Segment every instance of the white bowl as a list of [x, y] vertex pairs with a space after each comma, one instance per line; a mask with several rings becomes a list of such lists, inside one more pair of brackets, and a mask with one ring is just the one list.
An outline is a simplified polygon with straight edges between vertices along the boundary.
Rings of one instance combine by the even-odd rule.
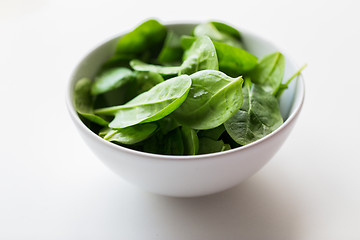
[[[239, 148], [223, 152], [194, 156], [172, 156], [153, 154], [141, 152], [122, 147], [107, 141], [98, 136], [85, 126], [75, 111], [73, 103], [73, 91], [76, 81], [83, 77], [93, 77], [101, 64], [113, 55], [117, 42], [121, 35], [101, 44], [90, 52], [76, 67], [71, 77], [67, 91], [67, 106], [71, 117], [85, 142], [100, 160], [114, 172], [125, 180], [147, 191], [163, 195], [179, 197], [191, 197], [212, 194], [235, 186], [254, 174], [266, 164], [280, 148], [293, 128], [298, 117], [304, 101], [304, 83], [301, 75], [292, 82], [280, 99], [280, 109], [284, 118], [284, 124], [275, 131], [260, 140]], [[286, 60], [285, 79], [298, 70], [298, 69], [285, 53], [267, 41], [256, 35], [240, 30], [246, 47], [248, 51], [259, 57], [275, 51], [281, 51], [285, 56]], [[180, 33], [189, 34], [195, 24], [173, 24], [165, 26]]]

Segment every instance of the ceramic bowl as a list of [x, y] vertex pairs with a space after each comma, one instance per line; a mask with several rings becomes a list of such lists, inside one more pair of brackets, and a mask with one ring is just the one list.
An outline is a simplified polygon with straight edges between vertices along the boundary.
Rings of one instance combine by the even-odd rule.
[[[84, 141], [98, 158], [111, 170], [123, 179], [144, 190], [163, 195], [178, 197], [191, 197], [211, 194], [222, 191], [235, 186], [256, 173], [271, 159], [280, 148], [292, 130], [300, 113], [304, 99], [304, 83], [301, 75], [294, 79], [280, 99], [280, 107], [285, 123], [275, 131], [260, 140], [239, 148], [223, 152], [194, 156], [171, 156], [145, 153], [122, 147], [107, 141], [98, 136], [85, 126], [75, 111], [73, 103], [73, 91], [76, 81], [83, 77], [93, 77], [100, 66], [114, 53], [116, 44], [121, 34], [101, 44], [89, 52], [76, 67], [69, 81], [66, 98], [68, 110], [73, 121]], [[269, 53], [280, 50], [285, 56], [286, 61], [285, 80], [299, 69], [286, 54], [269, 42], [257, 35], [241, 30], [244, 43], [248, 51], [260, 58]], [[182, 34], [189, 34], [195, 24], [170, 24], [165, 26]]]

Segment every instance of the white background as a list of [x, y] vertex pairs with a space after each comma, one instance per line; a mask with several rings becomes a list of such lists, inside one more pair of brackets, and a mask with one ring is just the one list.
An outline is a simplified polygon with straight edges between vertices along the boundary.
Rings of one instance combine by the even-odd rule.
[[[173, 1], [151, 0], [147, 1], [25, 0], [0, 0], [0, 223], [0, 239], [68, 239], [184, 240], [217, 240], [221, 239], [270, 240], [317, 240], [360, 239], [360, 76], [360, 18], [358, 1], [303, 0], [299, 1], [274, 0], [200, 1], [191, 0]], [[65, 104], [65, 88], [72, 69], [85, 53], [102, 41], [134, 27], [152, 16], [163, 22], [220, 20], [263, 36], [287, 52], [300, 65], [309, 64], [304, 73], [306, 88], [305, 105], [294, 131], [277, 155], [257, 174], [233, 189], [211, 196], [189, 199], [179, 199], [163, 197], [144, 192], [125, 182], [107, 169], [90, 151], [80, 138], [68, 115]]]

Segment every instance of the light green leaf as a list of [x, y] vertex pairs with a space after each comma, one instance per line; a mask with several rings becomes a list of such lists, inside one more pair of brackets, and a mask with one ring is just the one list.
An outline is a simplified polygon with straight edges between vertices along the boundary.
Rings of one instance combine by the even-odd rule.
[[190, 89], [191, 83], [191, 79], [186, 75], [182, 75], [163, 82], [150, 89], [150, 90], [139, 95], [124, 105], [117, 106], [96, 110], [94, 113], [108, 115], [115, 115], [114, 120], [108, 125], [112, 128], [123, 128], [141, 123], [156, 121], [168, 115], [180, 106], [186, 98]]
[[208, 22], [210, 23], [205, 23], [197, 25], [194, 30], [194, 36], [198, 37], [201, 36], [206, 36], [210, 37], [211, 40], [223, 43], [239, 48], [243, 48], [243, 47], [239, 38], [235, 38], [234, 35], [236, 30], [232, 28], [231, 32], [230, 30], [230, 26], [224, 24], [216, 23], [212, 22], [214, 23]]
[[157, 73], [165, 76], [169, 76], [173, 75], [173, 76], [178, 74], [180, 70], [180, 67], [176, 66], [165, 66], [149, 64], [143, 62], [139, 60], [135, 59], [135, 60], [130, 61], [130, 65], [134, 70], [139, 71], [149, 71]]
[[155, 132], [158, 127], [157, 124], [153, 123], [144, 123], [146, 124], [141, 124], [134, 126], [126, 127], [128, 128], [116, 129], [106, 128], [102, 130], [99, 134], [101, 136], [106, 140], [122, 144], [126, 144], [128, 145], [137, 143], [143, 141], [149, 137]]
[[217, 56], [215, 48], [212, 42], [209, 37], [205, 36], [201, 36], [196, 39], [193, 43], [190, 48], [186, 50], [183, 57], [184, 61], [181, 67], [180, 74], [191, 74], [201, 70], [217, 70], [219, 69]]

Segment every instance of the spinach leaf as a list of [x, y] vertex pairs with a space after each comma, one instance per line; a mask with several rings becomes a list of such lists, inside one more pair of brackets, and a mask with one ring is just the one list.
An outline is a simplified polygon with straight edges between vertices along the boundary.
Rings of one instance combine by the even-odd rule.
[[190, 48], [186, 50], [183, 57], [184, 61], [181, 67], [179, 74], [191, 74], [201, 70], [217, 70], [219, 69], [217, 56], [215, 48], [212, 42], [209, 37], [205, 36], [201, 36], [196, 39], [190, 47]]
[[128, 54], [120, 53], [116, 53], [111, 57], [104, 63], [102, 65], [100, 69], [100, 72], [110, 68], [123, 67], [130, 68], [129, 62], [133, 59], [137, 57], [135, 54]]
[[160, 131], [155, 132], [150, 138], [146, 139], [143, 143], [143, 151], [148, 153], [159, 154], [164, 154], [164, 143], [165, 145], [164, 137], [165, 135], [161, 133], [160, 132]]
[[159, 123], [159, 128], [162, 134], [164, 134], [164, 135], [171, 131], [180, 126], [180, 124], [172, 117], [170, 116], [173, 114], [170, 114], [170, 115], [163, 118], [157, 121], [158, 125]]
[[154, 72], [135, 72], [136, 90], [136, 95], [138, 95], [149, 90], [156, 85], [163, 82], [164, 81], [163, 77], [159, 74]]
[[155, 56], [158, 54], [166, 37], [167, 31], [166, 27], [161, 24], [155, 20], [148, 20], [140, 25], [132, 31], [122, 37], [119, 41], [117, 45], [116, 52], [118, 54], [122, 53], [123, 54], [130, 54], [138, 56], [142, 56], [148, 54]]
[[238, 30], [231, 26], [221, 22], [217, 22], [213, 21], [214, 22], [210, 22], [211, 24], [215, 26], [217, 30], [223, 33], [225, 33], [233, 37], [239, 41], [241, 42], [242, 37], [241, 36], [240, 32]]
[[174, 76], [179, 74], [180, 68], [179, 66], [166, 66], [156, 65], [145, 63], [139, 60], [135, 59], [130, 61], [130, 65], [134, 70], [139, 71], [149, 71], [153, 72], [166, 76]]
[[235, 112], [239, 110], [242, 104], [242, 92], [241, 90], [243, 81], [242, 77], [234, 78], [229, 77], [221, 72], [213, 70], [205, 70], [194, 73], [190, 77], [192, 80], [192, 85], [188, 96], [184, 103], [174, 112], [176, 120], [192, 128], [201, 130], [214, 128], [220, 125], [230, 118]]
[[78, 114], [91, 121], [98, 124], [99, 125], [104, 126], [108, 125], [108, 122], [102, 118], [94, 114], [93, 105], [93, 101], [90, 91], [91, 93], [91, 88], [92, 82], [90, 79], [86, 78], [81, 78], [76, 84], [74, 90], [74, 102], [75, 108]]
[[163, 82], [155, 86], [148, 91], [141, 94], [134, 98], [134, 99], [123, 105], [100, 109], [95, 110], [95, 113], [107, 115], [116, 115], [112, 122], [110, 122], [109, 127], [117, 129], [118, 128], [124, 128], [141, 123], [152, 122], [160, 119], [168, 115], [180, 106], [186, 98], [189, 92], [192, 80], [186, 75], [182, 75]]
[[224, 43], [218, 42], [214, 42], [214, 44], [217, 54], [219, 62], [219, 67], [221, 71], [227, 74], [232, 77], [241, 75], [248, 72], [253, 69], [257, 66], [257, 57], [246, 51], [240, 48], [234, 47], [230, 45]]
[[181, 47], [186, 50], [190, 48], [197, 38], [193, 36], [186, 35], [182, 35], [181, 38]]
[[265, 91], [256, 84], [251, 84], [250, 78], [246, 78], [243, 90], [243, 104], [240, 110], [235, 113], [231, 118], [224, 123], [227, 132], [235, 141], [241, 145], [245, 145], [255, 141], [267, 135], [278, 128], [283, 122], [277, 99], [270, 93]]
[[254, 68], [250, 74], [252, 82], [256, 83], [260, 86], [266, 91], [270, 92], [271, 94], [275, 95], [278, 90], [280, 86], [284, 76], [285, 64], [285, 58], [280, 52], [276, 52], [271, 54], [267, 55], [261, 59], [258, 65]]
[[142, 141], [146, 139], [154, 133], [158, 127], [157, 124], [153, 123], [144, 123], [146, 124], [141, 124], [134, 126], [126, 127], [128, 128], [116, 129], [106, 128], [101, 131], [100, 131], [99, 135], [103, 137], [106, 140], [122, 144], [126, 144], [128, 145], [137, 143]]
[[145, 152], [157, 154], [176, 155], [184, 155], [184, 145], [182, 135], [182, 133], [179, 127], [178, 127], [165, 134], [164, 136], [162, 133], [158, 132], [144, 142], [144, 146], [143, 148]]
[[168, 133], [168, 134], [164, 136], [164, 149], [163, 154], [170, 155], [184, 155], [184, 144], [183, 142], [181, 130], [178, 128], [176, 128]]
[[215, 41], [225, 43], [232, 46], [239, 48], [243, 48], [243, 47], [240, 40], [238, 35], [234, 38], [235, 33], [234, 29], [230, 30], [231, 27], [224, 24], [215, 23], [213, 22], [208, 22], [210, 23], [205, 23], [197, 25], [194, 29], [193, 35], [197, 37], [206, 35]]
[[201, 137], [205, 137], [210, 138], [214, 140], [218, 140], [223, 133], [225, 132], [225, 128], [223, 124], [219, 126], [218, 127], [206, 130], [201, 130], [198, 132], [198, 136]]
[[284, 91], [285, 90], [287, 89], [292, 80], [296, 77], [301, 74], [302, 70], [307, 66], [305, 63], [305, 65], [301, 67], [298, 71], [289, 78], [286, 83], [281, 83], [281, 84], [276, 94], [276, 98], [279, 99]]
[[96, 95], [94, 104], [94, 108], [102, 108], [112, 106], [121, 105], [129, 101], [138, 95], [148, 90], [159, 83], [163, 82], [164, 80], [161, 75], [151, 72], [132, 72], [129, 70], [132, 73], [129, 73], [128, 77], [121, 79], [120, 83], [116, 88], [112, 89], [100, 94]]
[[181, 127], [182, 134], [184, 146], [184, 154], [187, 155], [195, 155], [198, 153], [199, 147], [199, 140], [196, 131], [185, 125]]
[[168, 31], [165, 41], [165, 42], [160, 53], [158, 57], [158, 61], [163, 64], [176, 63], [181, 63], [183, 52], [183, 50], [181, 46], [180, 36], [179, 36], [173, 31]]
[[[219, 70], [230, 76], [235, 77], [241, 75], [250, 71], [256, 67], [257, 63], [257, 57], [243, 49], [229, 45], [224, 43], [213, 41], [213, 42], [218, 60]], [[181, 40], [181, 44], [184, 49], [188, 48], [196, 39], [196, 37], [188, 36], [182, 36]]]
[[98, 76], [95, 79], [95, 81], [92, 86], [91, 92], [93, 95], [97, 95], [114, 89], [120, 87], [129, 81], [133, 78], [133, 73], [130, 69], [122, 67], [117, 67], [119, 68], [114, 68], [108, 69], [104, 71]]
[[149, 64], [143, 62], [139, 60], [131, 60], [130, 64], [132, 68], [138, 71], [150, 71], [158, 73], [165, 76], [188, 74], [191, 74], [197, 71], [202, 70], [209, 69], [218, 70], [218, 62], [215, 49], [213, 44], [210, 39], [206, 36], [202, 36], [194, 40], [190, 48], [185, 51], [184, 56], [184, 63], [180, 66], [165, 66]]
[[210, 138], [204, 137], [200, 138], [199, 139], [199, 150], [198, 154], [205, 154], [218, 152], [225, 151], [231, 149], [230, 145], [229, 144], [225, 144], [222, 140], [219, 140], [217, 141]]

